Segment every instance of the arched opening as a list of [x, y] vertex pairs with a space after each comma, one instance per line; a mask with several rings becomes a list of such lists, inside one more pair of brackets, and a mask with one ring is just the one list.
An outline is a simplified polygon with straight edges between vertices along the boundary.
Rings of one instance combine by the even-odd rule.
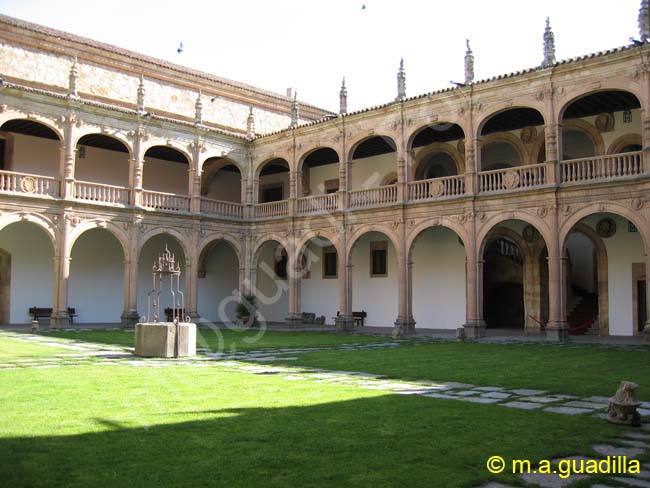
[[466, 321], [466, 287], [465, 270], [466, 256], [463, 242], [454, 231], [445, 227], [430, 227], [419, 234], [411, 247], [410, 254], [412, 265], [412, 309], [417, 328], [438, 329], [455, 329], [462, 326]]
[[318, 236], [309, 240], [304, 246], [300, 253], [299, 263], [300, 269], [300, 285], [301, 311], [305, 314], [313, 314], [313, 316], [306, 316], [308, 322], [322, 317], [326, 323], [332, 323], [338, 309], [338, 261], [339, 257], [336, 248], [328, 238]]
[[482, 246], [483, 265], [482, 269], [483, 299], [483, 316], [488, 328], [507, 329], [519, 329], [525, 332], [540, 332], [548, 316], [548, 268], [546, 243], [537, 229], [524, 221], [512, 219], [502, 222], [490, 230], [485, 239]]
[[255, 292], [260, 322], [271, 323], [283, 323], [288, 315], [288, 253], [281, 243], [274, 240], [270, 240], [263, 243], [257, 250], [255, 258]]
[[235, 163], [226, 158], [217, 157], [207, 159], [203, 165], [203, 169], [201, 177], [201, 196], [215, 200], [237, 203], [241, 203], [242, 199], [242, 193], [241, 182], [242, 178], [240, 169]]
[[100, 134], [88, 134], [79, 139], [76, 146], [75, 179], [82, 181], [106, 184], [125, 187], [129, 185], [129, 161], [130, 155], [129, 150], [124, 143], [115, 138]]
[[349, 254], [349, 261], [352, 266], [352, 312], [366, 312], [365, 325], [388, 327], [393, 325], [394, 317], [398, 317], [398, 281], [397, 252], [393, 243], [387, 235], [381, 232], [371, 231], [362, 235], [354, 242]]
[[207, 244], [200, 252], [198, 267], [198, 287], [197, 304], [198, 312], [201, 321], [207, 321], [215, 323], [227, 324], [236, 322], [236, 306], [239, 299], [239, 261], [237, 253], [233, 247], [227, 240], [217, 239]]
[[413, 160], [413, 180], [421, 180], [463, 174], [465, 165], [464, 154], [465, 135], [463, 130], [458, 124], [444, 123], [436, 123], [417, 130], [412, 137], [409, 146]]
[[0, 138], [1, 142], [0, 153], [2, 159], [0, 169], [24, 173], [59, 178], [59, 163], [61, 156], [61, 143], [58, 135], [53, 129], [41, 123], [30, 120], [20, 119], [15, 119], [6, 122], [0, 126]]
[[334, 149], [327, 147], [323, 147], [312, 151], [304, 157], [301, 167], [301, 187], [300, 196], [320, 195], [334, 193], [339, 190], [339, 158], [337, 153]]
[[[616, 140], [625, 135], [637, 135], [640, 146], [642, 123], [642, 116], [641, 105], [637, 97], [632, 93], [622, 90], [603, 90], [582, 95], [572, 101], [563, 109], [561, 119], [563, 126], [561, 156], [565, 160], [588, 158], [604, 155], [607, 148]], [[618, 151], [625, 152], [623, 148], [619, 146]]]
[[264, 163], [259, 170], [258, 199], [258, 203], [267, 203], [289, 199], [289, 164], [285, 159], [279, 158], [275, 158]]
[[481, 148], [481, 161], [480, 170], [486, 171], [526, 165], [536, 163], [530, 157], [532, 145], [539, 144], [538, 139], [542, 138], [544, 133], [544, 118], [538, 110], [527, 107], [516, 107], [499, 112], [491, 116], [483, 123], [480, 133], [482, 139]]
[[640, 334], [648, 317], [647, 312], [648, 307], [646, 285], [647, 281], [643, 240], [634, 224], [624, 217], [611, 213], [599, 212], [583, 218], [573, 226], [564, 239], [563, 248], [567, 258], [565, 267], [567, 316], [571, 333], [576, 334], [590, 333], [604, 335], [627, 336]]
[[31, 222], [15, 222], [0, 230], [0, 245], [2, 260], [0, 267], [0, 283], [2, 294], [2, 302], [5, 312], [3, 323], [20, 324], [30, 323], [32, 319], [28, 312], [30, 307], [53, 308], [54, 258], [54, 249], [51, 239], [43, 229]]
[[352, 162], [350, 171], [351, 183], [351, 189], [366, 189], [380, 186], [387, 176], [396, 171], [397, 165], [397, 159], [396, 144], [390, 137], [384, 136], [372, 136], [361, 141], [354, 147], [350, 154], [350, 158]]
[[[181, 273], [180, 288], [184, 295], [186, 312], [188, 307], [186, 288], [187, 276], [188, 269], [186, 265], [186, 257], [182, 247], [177, 238], [170, 234], [166, 233], [161, 233], [149, 238], [140, 249], [138, 260], [137, 296], [138, 312], [140, 316], [147, 316], [148, 300], [148, 295], [153, 286], [152, 273], [152, 265], [157, 261], [159, 256], [167, 249], [174, 254], [176, 263], [180, 265]], [[160, 312], [159, 321], [165, 321], [166, 319], [164, 312], [166, 308], [171, 308], [173, 303], [169, 289], [169, 282], [165, 282], [164, 289], [160, 296]]]
[[120, 317], [124, 307], [124, 252], [118, 239], [108, 230], [97, 228], [88, 230], [81, 234], [75, 242], [71, 250], [70, 275], [68, 286], [68, 306], [74, 308], [77, 315], [76, 321], [80, 323], [120, 323]]
[[144, 157], [143, 182], [143, 188], [147, 190], [170, 193], [181, 195], [187, 195], [189, 190], [188, 179], [189, 161], [186, 155], [180, 151], [172, 147], [166, 146], [153, 146], [146, 151]]

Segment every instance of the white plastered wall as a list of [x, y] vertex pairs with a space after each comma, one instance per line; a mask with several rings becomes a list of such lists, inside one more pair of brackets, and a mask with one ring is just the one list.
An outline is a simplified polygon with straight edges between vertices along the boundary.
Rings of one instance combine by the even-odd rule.
[[53, 258], [53, 247], [47, 235], [35, 225], [26, 222], [12, 224], [0, 231], [0, 247], [11, 255], [10, 313], [9, 322], [15, 324], [32, 322], [28, 312], [29, 307], [52, 307], [54, 275]]
[[19, 134], [12, 134], [14, 139], [13, 166], [9, 169], [12, 171], [54, 177], [59, 177], [60, 155], [60, 141]]
[[351, 189], [365, 189], [380, 186], [386, 176], [397, 171], [396, 152], [355, 160], [352, 162], [351, 175]]
[[123, 309], [124, 291], [124, 258], [122, 249], [118, 240], [107, 231], [102, 229], [92, 229], [82, 234], [75, 243], [71, 251], [70, 274], [68, 292], [68, 306], [75, 308], [78, 316], [74, 320], [79, 323], [119, 323]]
[[220, 170], [215, 176], [208, 186], [208, 191], [205, 197], [218, 200], [239, 203], [241, 202], [241, 178], [239, 172], [228, 171]]
[[125, 153], [87, 146], [85, 146], [85, 157], [81, 158], [78, 152], [75, 164], [75, 178], [78, 180], [120, 186], [128, 186], [129, 182], [129, 154]]
[[284, 322], [288, 314], [288, 303], [287, 280], [277, 278], [274, 271], [275, 267], [274, 254], [278, 244], [272, 242], [264, 244], [258, 255], [257, 276], [257, 287], [256, 294], [259, 314], [261, 321], [272, 322]]
[[268, 175], [260, 176], [259, 180], [258, 193], [258, 201], [262, 202], [263, 188], [270, 186], [272, 187], [282, 185], [283, 189], [283, 199], [288, 199], [290, 195], [289, 180], [289, 172], [287, 171], [285, 172], [272, 174]]
[[416, 242], [412, 253], [413, 267], [413, 316], [418, 328], [454, 329], [462, 326], [466, 321], [465, 251], [457, 236], [453, 231], [443, 228], [432, 228], [420, 235]]
[[[396, 251], [390, 240], [384, 235], [376, 232], [370, 232], [359, 239], [352, 252], [353, 278], [352, 307], [353, 311], [363, 311], [367, 313], [366, 325], [373, 326], [392, 327], [398, 314], [398, 275]], [[387, 277], [370, 277], [370, 243], [375, 241], [386, 241], [388, 250], [387, 257]]]
[[197, 307], [201, 322], [205, 320], [213, 322], [227, 323], [236, 320], [235, 311], [238, 298], [239, 265], [236, 254], [230, 245], [222, 241], [215, 245], [206, 261], [206, 276], [198, 279], [198, 300]]
[[321, 195], [325, 194], [325, 181], [337, 179], [339, 178], [339, 163], [333, 163], [319, 166], [308, 169], [309, 175], [310, 195]]
[[188, 181], [189, 177], [189, 167], [187, 164], [147, 157], [145, 159], [143, 173], [143, 189], [148, 190], [186, 195], [188, 194], [189, 185]]
[[330, 324], [334, 322], [334, 318], [338, 309], [338, 278], [323, 278], [323, 247], [310, 242], [306, 252], [307, 257], [305, 263], [308, 267], [309, 271], [308, 277], [301, 280], [301, 311], [309, 313], [313, 313], [317, 316], [325, 316], [326, 323]]
[[[152, 268], [155, 259], [157, 261], [159, 254], [165, 251], [165, 245], [175, 255], [176, 263], [180, 263], [182, 273], [180, 290], [185, 294], [187, 309], [187, 295], [185, 286], [186, 276], [188, 271], [184, 254], [180, 246], [174, 237], [164, 234], [160, 234], [153, 237], [146, 242], [140, 252], [138, 266], [137, 301], [137, 309], [141, 317], [147, 315], [147, 295], [152, 287]], [[164, 286], [164, 290], [160, 297], [160, 320], [165, 320], [164, 309], [172, 306], [172, 300], [169, 291], [169, 282], [167, 281]]]

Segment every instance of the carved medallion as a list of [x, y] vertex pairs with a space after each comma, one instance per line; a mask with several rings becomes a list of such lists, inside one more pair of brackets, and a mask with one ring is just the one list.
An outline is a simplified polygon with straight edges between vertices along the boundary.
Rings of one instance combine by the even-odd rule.
[[525, 144], [529, 144], [533, 142], [537, 135], [537, 129], [534, 127], [527, 127], [523, 129], [522, 129], [520, 134], [520, 138]]
[[537, 214], [540, 218], [544, 218], [546, 217], [548, 213], [548, 209], [545, 207], [541, 207], [537, 209]]
[[636, 198], [631, 201], [631, 207], [636, 210], [640, 210], [642, 209], [644, 205], [644, 201], [643, 200], [639, 198]]
[[522, 233], [523, 237], [527, 242], [532, 243], [538, 241], [540, 236], [539, 233], [536, 228], [531, 225], [527, 225], [523, 230]]
[[595, 125], [599, 132], [603, 133], [604, 132], [610, 132], [614, 130], [615, 126], [615, 121], [614, 116], [610, 113], [603, 113], [598, 116], [595, 121]]
[[430, 183], [430, 192], [432, 197], [439, 197], [443, 194], [444, 190], [444, 186], [442, 182], [435, 180]]
[[37, 187], [35, 178], [34, 178], [30, 176], [26, 176], [21, 179], [20, 186], [22, 192], [29, 193], [35, 193]]
[[506, 189], [512, 189], [518, 186], [520, 182], [520, 178], [518, 172], [515, 170], [511, 171], [507, 171], [503, 178], [503, 184]]
[[615, 234], [617, 229], [616, 224], [614, 220], [610, 218], [602, 218], [597, 224], [596, 229], [597, 233], [600, 237], [607, 238], [611, 237]]

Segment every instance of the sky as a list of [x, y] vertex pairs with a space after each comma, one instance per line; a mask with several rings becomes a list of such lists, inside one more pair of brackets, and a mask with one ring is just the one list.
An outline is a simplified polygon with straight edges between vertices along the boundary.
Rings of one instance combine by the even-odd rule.
[[[397, 93], [397, 74], [400, 58], [405, 58], [407, 97], [449, 87], [451, 81], [464, 81], [465, 38], [469, 38], [475, 57], [476, 80], [538, 66], [542, 60], [543, 35], [546, 16], [550, 17], [555, 37], [558, 60], [629, 44], [629, 37], [639, 38], [637, 20], [640, 0], [492, 0], [242, 0], [229, 1], [213, 0], [110, 0], [0, 0], [0, 13], [83, 36], [282, 94], [290, 87], [297, 89], [299, 100], [338, 112], [340, 82], [345, 75], [348, 92], [348, 110], [352, 111], [392, 101]], [[184, 45], [183, 53], [177, 53], [180, 41]]]

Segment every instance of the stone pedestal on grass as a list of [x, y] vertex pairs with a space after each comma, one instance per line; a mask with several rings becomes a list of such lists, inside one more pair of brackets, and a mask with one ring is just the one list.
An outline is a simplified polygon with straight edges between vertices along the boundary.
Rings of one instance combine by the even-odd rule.
[[[135, 355], [145, 357], [161, 357], [165, 358], [194, 356], [196, 353], [196, 324], [187, 322], [176, 324], [169, 322], [158, 322], [156, 323], [137, 323], [135, 329]], [[177, 345], [176, 336], [177, 327], [179, 331], [179, 339]]]

